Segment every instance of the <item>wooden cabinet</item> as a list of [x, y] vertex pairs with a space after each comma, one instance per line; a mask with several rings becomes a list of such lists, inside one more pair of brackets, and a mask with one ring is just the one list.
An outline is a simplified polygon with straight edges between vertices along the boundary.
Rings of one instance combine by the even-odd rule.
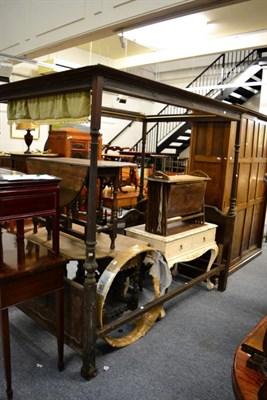
[[[80, 131], [76, 129], [72, 128], [65, 128], [67, 129], [51, 130], [49, 134], [46, 147], [52, 151], [52, 153], [57, 153], [61, 157], [81, 158], [82, 159], [90, 158], [91, 136], [89, 132]], [[99, 134], [98, 153], [98, 159], [101, 159], [102, 149], [102, 138]]]
[[30, 156], [32, 158], [39, 157], [46, 158], [50, 159], [58, 156], [58, 154], [50, 153], [42, 154], [44, 153], [34, 153], [28, 154], [30, 153], [16, 152], [12, 152], [11, 154], [10, 152], [11, 165], [11, 169], [25, 173], [29, 173], [27, 166], [27, 160]]
[[[266, 195], [264, 185], [264, 176], [267, 171], [267, 124], [261, 120], [244, 113], [240, 123], [234, 122], [198, 122], [193, 124], [192, 129], [189, 171], [201, 169], [212, 179], [207, 184], [205, 197], [206, 211], [206, 221], [219, 224], [218, 233], [223, 246], [228, 240], [228, 253], [223, 256], [229, 264], [229, 271], [233, 272], [254, 256], [261, 252], [266, 203]], [[209, 207], [218, 209], [222, 214], [232, 216], [231, 228], [226, 236], [224, 223], [220, 224], [214, 213], [209, 214]]]
[[11, 159], [10, 155], [3, 155], [1, 156], [0, 157], [0, 167], [3, 168], [11, 168]]
[[183, 174], [179, 175], [168, 175], [158, 171], [148, 177], [148, 200], [146, 222], [146, 231], [152, 233], [164, 236], [175, 233], [176, 229], [179, 229], [179, 223], [183, 220], [187, 220], [191, 223], [198, 222], [204, 222], [204, 198], [206, 181], [210, 178]]

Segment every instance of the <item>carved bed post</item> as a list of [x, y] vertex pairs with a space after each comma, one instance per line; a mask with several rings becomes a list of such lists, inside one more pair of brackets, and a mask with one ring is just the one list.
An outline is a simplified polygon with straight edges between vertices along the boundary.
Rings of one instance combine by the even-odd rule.
[[239, 121], [237, 124], [236, 130], [235, 149], [233, 173], [230, 201], [230, 206], [227, 214], [234, 217], [235, 213], [236, 199], [237, 194], [238, 174], [238, 165], [239, 155], [240, 145], [241, 125]]
[[232, 218], [228, 219], [226, 223], [225, 232], [225, 237], [228, 239], [224, 241], [224, 246], [227, 246], [226, 258], [225, 265], [225, 269], [220, 273], [220, 277], [218, 287], [218, 291], [223, 291], [226, 289], [231, 257], [231, 253], [233, 240], [234, 231], [235, 215], [235, 211], [237, 191], [238, 181], [238, 166], [240, 145], [241, 131], [241, 123], [237, 121], [236, 131], [235, 144], [235, 148], [234, 161], [232, 182], [230, 200], [230, 206], [227, 215]]
[[101, 110], [103, 83], [103, 78], [98, 76], [93, 76], [92, 85], [91, 127], [90, 129], [91, 137], [91, 148], [88, 193], [87, 216], [86, 252], [86, 259], [84, 263], [84, 268], [86, 272], [84, 284], [83, 297], [83, 362], [81, 370], [81, 376], [87, 380], [94, 378], [97, 373], [97, 369], [95, 363], [96, 329], [96, 284], [95, 273], [97, 266], [95, 256], [96, 234], [96, 221], [97, 167], [98, 135], [101, 123]]

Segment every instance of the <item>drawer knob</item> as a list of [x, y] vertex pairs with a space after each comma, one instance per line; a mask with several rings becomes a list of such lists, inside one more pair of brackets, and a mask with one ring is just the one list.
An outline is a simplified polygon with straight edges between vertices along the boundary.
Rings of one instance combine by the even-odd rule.
[[181, 251], [183, 249], [183, 245], [181, 243], [180, 248]]
[[206, 240], [206, 237], [203, 237], [203, 242], [207, 241]]

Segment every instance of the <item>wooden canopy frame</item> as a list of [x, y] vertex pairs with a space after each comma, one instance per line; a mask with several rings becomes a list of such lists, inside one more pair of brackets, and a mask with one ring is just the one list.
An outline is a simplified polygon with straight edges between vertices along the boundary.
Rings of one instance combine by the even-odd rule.
[[[95, 321], [96, 317], [96, 284], [95, 277], [96, 263], [95, 256], [96, 234], [96, 206], [95, 202], [97, 181], [97, 156], [98, 138], [101, 126], [101, 116], [127, 119], [143, 122], [142, 134], [144, 151], [147, 123], [178, 120], [215, 120], [241, 121], [242, 114], [248, 112], [245, 108], [224, 103], [164, 84], [101, 65], [95, 65], [11, 83], [0, 86], [0, 102], [4, 103], [12, 100], [81, 91], [91, 91], [91, 108], [88, 112], [91, 116], [91, 150], [88, 205], [87, 205], [88, 221], [86, 243], [86, 259], [84, 266], [86, 273], [84, 288], [84, 299], [83, 322], [88, 328], [84, 330], [83, 345], [83, 363], [81, 371], [82, 376], [88, 380], [96, 375], [95, 357], [96, 329]], [[102, 107], [103, 92], [110, 92], [129, 96], [149, 101], [186, 108], [191, 112], [185, 115], [170, 115], [166, 116], [154, 115], [146, 115], [129, 111], [125, 111]], [[267, 116], [249, 110], [250, 114], [267, 122]], [[231, 198], [235, 199], [235, 178], [233, 178]], [[237, 133], [236, 138], [236, 147], [238, 147], [239, 138]], [[230, 203], [234, 206], [234, 200]]]

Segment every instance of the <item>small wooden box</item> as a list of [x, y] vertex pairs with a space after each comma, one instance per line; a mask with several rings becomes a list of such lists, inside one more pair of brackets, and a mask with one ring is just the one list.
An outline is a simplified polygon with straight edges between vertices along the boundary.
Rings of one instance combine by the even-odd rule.
[[148, 178], [148, 205], [145, 230], [148, 232], [164, 236], [175, 232], [170, 232], [174, 220], [184, 220], [188, 219], [203, 223], [204, 221], [204, 200], [206, 185], [206, 181], [210, 178], [201, 176], [187, 175], [183, 174], [179, 175], [167, 175], [161, 172], [157, 172]]

